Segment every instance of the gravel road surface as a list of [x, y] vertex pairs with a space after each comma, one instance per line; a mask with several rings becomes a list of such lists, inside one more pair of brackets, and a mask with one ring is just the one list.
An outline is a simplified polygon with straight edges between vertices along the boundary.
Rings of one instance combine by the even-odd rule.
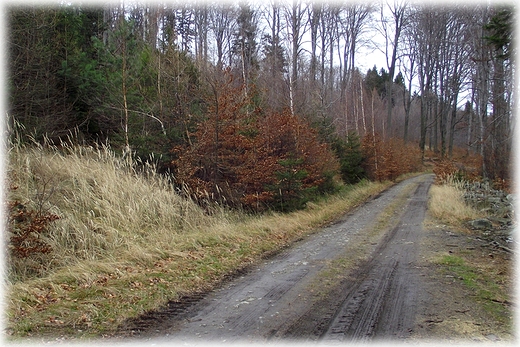
[[416, 262], [427, 202], [428, 190], [433, 180], [433, 175], [423, 175], [400, 182], [333, 223], [229, 282], [217, 290], [187, 304], [174, 305], [161, 315], [160, 321], [154, 319], [153, 328], [139, 332], [140, 336], [162, 342], [205, 343], [214, 342], [319, 341], [328, 343], [333, 341], [407, 338], [413, 331], [419, 297], [422, 292]]

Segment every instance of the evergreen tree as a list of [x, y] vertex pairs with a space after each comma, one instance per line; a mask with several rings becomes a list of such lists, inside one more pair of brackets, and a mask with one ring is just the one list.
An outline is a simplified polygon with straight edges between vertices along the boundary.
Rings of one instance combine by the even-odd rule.
[[359, 136], [355, 133], [349, 133], [346, 139], [344, 139], [337, 137], [333, 140], [332, 148], [339, 159], [341, 177], [344, 183], [350, 184], [354, 184], [366, 177], [365, 171], [362, 166], [364, 160]]
[[506, 60], [510, 58], [511, 54], [511, 47], [514, 24], [514, 16], [513, 9], [509, 7], [505, 7], [498, 10], [496, 13], [484, 27], [490, 34], [485, 36], [485, 39], [495, 46], [496, 52], [500, 51], [497, 57]]
[[102, 55], [103, 46], [101, 42], [104, 25], [101, 10], [91, 9], [84, 9], [64, 8], [59, 11], [56, 29], [60, 32], [62, 42], [61, 49], [61, 69], [57, 71], [58, 81], [58, 88], [63, 89], [66, 95], [66, 101], [70, 106], [71, 113], [68, 122], [70, 128], [75, 127], [89, 138], [100, 139], [105, 139], [110, 132], [115, 130], [115, 123], [104, 117], [103, 100], [106, 92], [105, 88], [108, 83], [107, 77], [103, 72], [103, 62], [99, 60]]
[[372, 67], [374, 68], [368, 70], [365, 77], [364, 82], [365, 89], [370, 92], [371, 92], [375, 89], [381, 98], [386, 98], [386, 93], [387, 83], [389, 76], [387, 72], [382, 68], [378, 73], [376, 66]]
[[262, 62], [267, 70], [271, 75], [284, 74], [288, 72], [287, 67], [287, 59], [283, 48], [280, 43], [279, 39], [275, 38], [274, 40], [270, 35], [264, 35], [263, 40], [263, 51], [264, 57]]
[[316, 191], [316, 187], [310, 187], [304, 188], [303, 184], [303, 180], [308, 177], [308, 173], [302, 166], [305, 160], [292, 158], [292, 157], [278, 161], [281, 169], [275, 172], [276, 180], [276, 184], [268, 185], [268, 189], [273, 192], [273, 201], [270, 207], [283, 212], [289, 212], [303, 208], [310, 199], [310, 193]]

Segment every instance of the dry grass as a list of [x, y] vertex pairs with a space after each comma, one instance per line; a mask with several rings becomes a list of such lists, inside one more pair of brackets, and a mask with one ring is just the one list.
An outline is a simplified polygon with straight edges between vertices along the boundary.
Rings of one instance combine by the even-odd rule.
[[482, 214], [464, 202], [462, 188], [456, 184], [444, 184], [442, 185], [432, 185], [430, 189], [429, 212], [432, 216], [448, 224], [461, 227], [464, 222], [469, 220], [479, 218]]
[[[204, 226], [211, 221], [198, 206], [175, 193], [169, 183], [149, 170], [146, 176], [136, 172], [135, 168], [119, 158], [107, 148], [96, 150], [92, 148], [75, 147], [50, 150], [39, 148], [14, 148], [9, 153], [8, 175], [12, 185], [19, 187], [11, 193], [10, 199], [22, 202], [27, 208], [48, 210], [62, 218], [55, 222], [46, 238], [54, 250], [51, 257], [44, 259], [40, 273], [46, 273], [62, 266], [70, 266], [80, 261], [98, 261], [102, 259], [131, 259], [136, 262], [145, 262], [169, 244], [174, 242], [176, 235], [187, 230], [195, 230]], [[26, 279], [22, 269], [11, 269], [10, 279]], [[149, 248], [151, 240], [156, 245], [157, 250], [152, 249], [147, 252], [136, 252], [136, 247]]]
[[10, 192], [8, 198], [19, 200], [28, 207], [45, 209], [59, 215], [61, 219], [53, 223], [45, 237], [52, 247], [52, 253], [23, 261], [8, 260], [8, 277], [7, 294], [8, 314], [7, 331], [10, 336], [51, 335], [97, 336], [112, 331], [125, 320], [161, 306], [184, 295], [211, 289], [226, 276], [257, 261], [314, 231], [319, 226], [333, 219], [386, 188], [390, 183], [363, 183], [330, 197], [309, 205], [307, 209], [289, 214], [272, 213], [253, 216], [216, 207], [209, 213], [178, 194], [168, 180], [154, 174], [150, 168], [139, 171], [106, 148], [98, 149], [78, 147], [50, 148], [23, 148], [18, 146], [9, 151], [8, 178], [18, 188]]

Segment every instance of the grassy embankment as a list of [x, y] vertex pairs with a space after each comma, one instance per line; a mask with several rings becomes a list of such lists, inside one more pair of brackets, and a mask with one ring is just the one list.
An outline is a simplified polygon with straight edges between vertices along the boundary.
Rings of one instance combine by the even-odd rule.
[[15, 147], [9, 151], [8, 176], [10, 182], [9, 201], [18, 200], [28, 209], [38, 209], [61, 217], [51, 223], [42, 238], [52, 247], [52, 252], [25, 259], [8, 258], [7, 265], [8, 274], [6, 287], [7, 333], [12, 338], [27, 336], [58, 336], [93, 337], [111, 333], [125, 320], [162, 306], [185, 295], [209, 290], [235, 271], [251, 264], [301, 238], [388, 187], [391, 183], [362, 183], [342, 189], [340, 193], [309, 204], [306, 209], [288, 214], [271, 213], [255, 215], [233, 212], [217, 206], [209, 213], [174, 191], [170, 183], [149, 169], [138, 172], [107, 149], [75, 148], [48, 149]]
[[[471, 248], [456, 248], [450, 249], [450, 253], [446, 253], [433, 260], [436, 264], [441, 266], [442, 275], [448, 275], [458, 279], [470, 292], [473, 299], [499, 324], [508, 330], [512, 328], [512, 314], [510, 305], [511, 271], [512, 262], [498, 254], [492, 259], [487, 253]], [[476, 231], [469, 230], [466, 224], [469, 220], [488, 217], [485, 213], [477, 210], [464, 202], [462, 184], [448, 179], [443, 185], [432, 185], [430, 192], [429, 209], [430, 215], [438, 221], [447, 225], [461, 236], [473, 238], [479, 236]]]

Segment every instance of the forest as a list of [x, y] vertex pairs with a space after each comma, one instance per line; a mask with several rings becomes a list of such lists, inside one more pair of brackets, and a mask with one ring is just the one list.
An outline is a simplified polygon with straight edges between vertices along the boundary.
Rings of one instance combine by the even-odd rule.
[[[406, 1], [352, 2], [300, 1], [276, 1], [262, 2], [232, 1], [206, 1], [124, 2], [93, 6], [65, 3], [51, 7], [8, 7], [7, 113], [9, 130], [23, 141], [58, 145], [67, 141], [90, 146], [110, 145], [126, 158], [155, 163], [160, 174], [170, 175], [180, 190], [201, 202], [210, 201], [254, 211], [275, 210], [287, 211], [300, 208], [312, 197], [334, 191], [339, 176], [347, 184], [366, 178], [374, 180], [393, 179], [402, 173], [417, 170], [426, 157], [450, 160], [456, 151], [481, 157], [480, 174], [490, 180], [510, 180], [515, 99], [514, 86], [513, 5], [488, 3], [431, 5]], [[386, 55], [386, 65], [359, 71], [360, 47], [373, 47]]]

